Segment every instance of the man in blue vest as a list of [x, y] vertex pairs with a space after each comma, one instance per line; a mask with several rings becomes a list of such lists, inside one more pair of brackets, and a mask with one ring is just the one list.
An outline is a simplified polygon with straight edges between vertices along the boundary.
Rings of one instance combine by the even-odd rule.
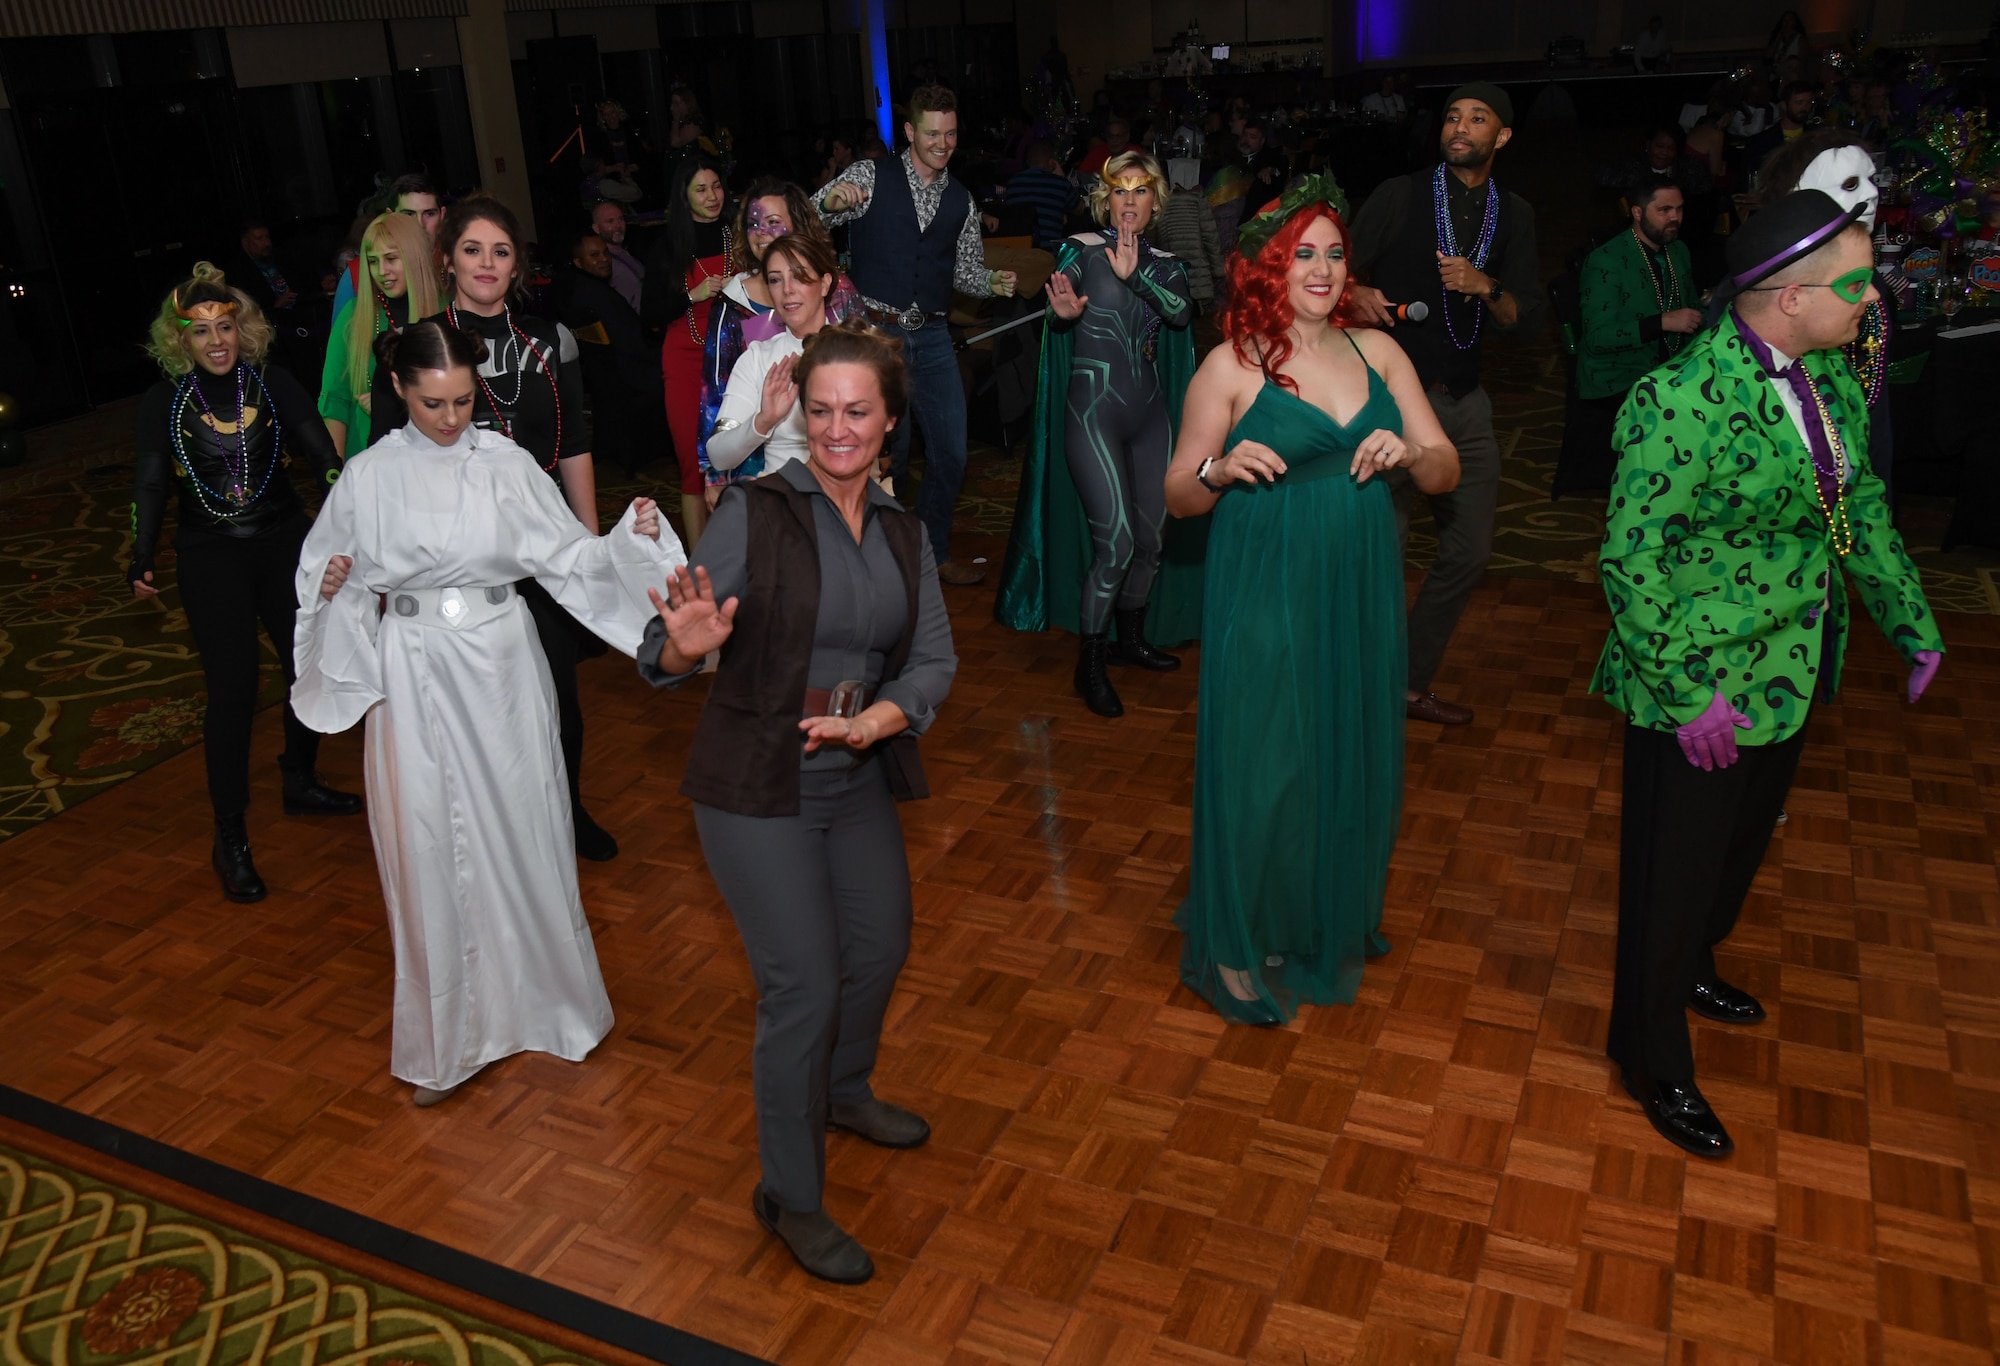
[[[952, 290], [977, 297], [1015, 293], [1015, 273], [986, 269], [977, 202], [947, 171], [958, 137], [955, 94], [941, 85], [922, 85], [911, 92], [904, 134], [910, 145], [900, 156], [854, 162], [821, 192], [816, 207], [828, 226], [849, 224], [850, 274], [871, 323], [903, 341], [912, 415], [925, 440], [928, 467], [914, 507], [929, 534], [941, 581], [962, 586], [981, 582], [984, 571], [949, 558], [952, 515], [965, 473], [967, 437], [964, 393], [946, 321]], [[910, 422], [903, 422], [893, 432], [891, 467], [899, 488], [908, 471]]]

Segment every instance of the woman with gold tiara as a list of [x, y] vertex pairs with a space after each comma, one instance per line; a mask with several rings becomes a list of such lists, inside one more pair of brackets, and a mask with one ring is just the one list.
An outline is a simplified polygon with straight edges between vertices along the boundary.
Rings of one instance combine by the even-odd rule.
[[[294, 574], [310, 521], [286, 468], [297, 455], [311, 464], [315, 484], [330, 486], [341, 470], [340, 456], [310, 397], [283, 367], [265, 364], [274, 328], [245, 293], [231, 287], [217, 267], [203, 261], [162, 303], [146, 347], [166, 376], [143, 397], [138, 410], [132, 556], [128, 577], [136, 598], [157, 598], [156, 555], [170, 488], [178, 490], [178, 525], [173, 541], [180, 596], [205, 679], [204, 754], [215, 828], [212, 862], [226, 898], [239, 904], [261, 901], [268, 892], [252, 861], [246, 826], [251, 731], [259, 686], [259, 624], [270, 638], [289, 686], [293, 680]], [[361, 810], [359, 797], [320, 786], [314, 772], [319, 735], [300, 723], [288, 701], [284, 717], [283, 805], [290, 815], [352, 815]]]
[[1050, 281], [1034, 435], [1024, 469], [996, 615], [1018, 630], [1075, 629], [1081, 640], [1074, 686], [1090, 710], [1102, 716], [1122, 716], [1124, 707], [1107, 674], [1107, 662], [1169, 672], [1181, 661], [1149, 644], [1149, 634], [1174, 644], [1197, 637], [1201, 610], [1202, 523], [1183, 524], [1167, 539], [1164, 479], [1193, 362], [1192, 306], [1186, 269], [1174, 256], [1150, 246], [1144, 234], [1167, 197], [1167, 181], [1153, 156], [1133, 150], [1107, 159], [1091, 197], [1091, 210], [1108, 231], [1078, 234], [1061, 243]]

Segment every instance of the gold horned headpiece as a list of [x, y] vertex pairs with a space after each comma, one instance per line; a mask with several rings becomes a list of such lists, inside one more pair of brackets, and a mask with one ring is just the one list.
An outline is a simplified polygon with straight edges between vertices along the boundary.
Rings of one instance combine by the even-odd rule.
[[186, 326], [198, 321], [213, 321], [236, 314], [239, 310], [239, 303], [235, 299], [199, 301], [189, 306], [182, 306], [176, 288], [172, 295], [173, 305], [180, 324]]

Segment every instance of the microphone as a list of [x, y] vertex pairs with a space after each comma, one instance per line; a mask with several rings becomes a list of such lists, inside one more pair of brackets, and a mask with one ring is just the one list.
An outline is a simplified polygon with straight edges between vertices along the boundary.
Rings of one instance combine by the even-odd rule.
[[1396, 320], [1420, 323], [1426, 320], [1430, 311], [1426, 303], [1420, 300], [1394, 306], [1390, 311]]

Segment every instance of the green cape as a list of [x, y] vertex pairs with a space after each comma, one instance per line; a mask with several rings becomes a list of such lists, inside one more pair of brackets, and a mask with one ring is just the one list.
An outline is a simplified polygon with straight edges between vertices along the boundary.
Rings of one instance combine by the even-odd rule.
[[[1052, 312], [1044, 323], [1037, 390], [1035, 423], [1020, 477], [1017, 507], [996, 604], [996, 619], [1014, 630], [1041, 631], [1053, 627], [1077, 631], [1081, 589], [1093, 555], [1089, 527], [1066, 460], [1065, 417], [1073, 348], [1069, 329], [1055, 327]], [[1208, 515], [1192, 519], [1168, 518], [1161, 562], [1149, 602], [1146, 629], [1151, 642], [1172, 646], [1200, 638]], [[1192, 327], [1161, 327], [1157, 335], [1155, 365], [1167, 401], [1171, 436], [1177, 438], [1182, 402], [1195, 367]], [[1065, 269], [1080, 252], [1074, 241], [1065, 240], [1057, 250], [1057, 270]]]

